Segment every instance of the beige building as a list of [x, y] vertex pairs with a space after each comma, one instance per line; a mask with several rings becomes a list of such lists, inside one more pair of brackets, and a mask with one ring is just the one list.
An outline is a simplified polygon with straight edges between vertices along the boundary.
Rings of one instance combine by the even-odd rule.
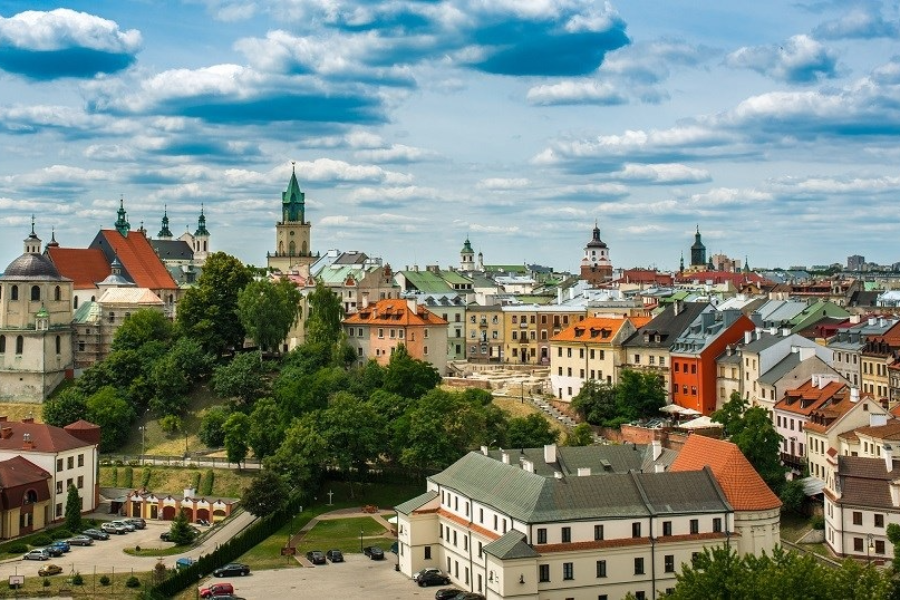
[[505, 324], [504, 313], [499, 305], [482, 306], [475, 304], [471, 304], [466, 307], [465, 319], [466, 357], [470, 362], [500, 362], [505, 342]]
[[9, 264], [0, 279], [0, 400], [20, 402], [42, 402], [67, 376], [71, 376], [73, 367], [72, 281], [60, 275], [54, 264], [41, 253], [41, 241], [34, 232], [33, 222], [32, 231], [24, 243], [24, 253]]
[[582, 307], [573, 307], [554, 305], [513, 305], [502, 307], [505, 334], [503, 356], [503, 362], [527, 365], [550, 365], [550, 339], [571, 325], [586, 318], [586, 309]]

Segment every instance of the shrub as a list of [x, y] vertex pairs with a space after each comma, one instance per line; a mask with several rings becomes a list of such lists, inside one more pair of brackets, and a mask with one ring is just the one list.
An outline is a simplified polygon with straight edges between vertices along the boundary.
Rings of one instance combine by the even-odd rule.
[[167, 414], [160, 419], [159, 422], [160, 426], [167, 434], [172, 435], [177, 434], [182, 429], [183, 425], [182, 419], [178, 416], [173, 414]]
[[43, 587], [50, 587], [51, 583], [50, 579], [45, 577], [42, 583]]
[[80, 586], [84, 584], [84, 580], [80, 573], [77, 573], [73, 576], [72, 581], [73, 585], [75, 585]]
[[114, 465], [111, 471], [111, 477], [112, 481], [111, 483], [112, 487], [118, 487], [118, 468]]
[[192, 487], [195, 490], [199, 491], [200, 487], [201, 473], [198, 471], [193, 474]]
[[111, 582], [110, 578], [106, 575], [104, 575], [99, 578], [99, 583], [103, 586], [109, 586]]
[[130, 576], [125, 583], [126, 587], [132, 588], [136, 588], [140, 587], [140, 580], [135, 576]]
[[32, 544], [35, 546], [45, 546], [51, 544], [53, 540], [51, 539], [49, 535], [41, 534], [32, 539]]
[[810, 520], [810, 524], [814, 530], [825, 530], [825, 518], [821, 515], [813, 515]]
[[200, 492], [202, 496], [209, 496], [213, 494], [213, 489], [215, 477], [215, 473], [209, 468], [205, 473], [202, 488]]
[[143, 470], [142, 477], [141, 482], [142, 480], [142, 487], [146, 490], [149, 484], [152, 474], [152, 469], [146, 466]]
[[7, 552], [14, 554], [23, 554], [29, 551], [27, 544], [22, 543], [16, 543], [9, 546]]
[[52, 531], [51, 534], [52, 538], [57, 540], [62, 539], [66, 539], [72, 537], [73, 533], [69, 529], [63, 528], [59, 528]]
[[123, 487], [129, 488], [133, 487], [133, 466], [127, 466], [124, 470], [124, 478], [122, 483]]

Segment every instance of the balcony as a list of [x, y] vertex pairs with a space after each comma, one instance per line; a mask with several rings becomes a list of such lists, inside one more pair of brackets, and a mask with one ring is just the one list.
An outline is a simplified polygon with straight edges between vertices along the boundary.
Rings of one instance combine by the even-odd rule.
[[791, 454], [785, 453], [781, 453], [781, 462], [786, 466], [798, 470], [802, 471], [806, 464], [806, 457], [799, 457]]

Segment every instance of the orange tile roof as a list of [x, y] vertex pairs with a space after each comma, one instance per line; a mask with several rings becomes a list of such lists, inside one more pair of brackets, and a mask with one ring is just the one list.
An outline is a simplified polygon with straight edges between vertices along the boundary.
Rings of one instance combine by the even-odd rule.
[[813, 385], [812, 378], [799, 387], [792, 390], [787, 390], [784, 397], [775, 404], [774, 408], [798, 415], [807, 416], [832, 399], [841, 399], [845, 396], [849, 396], [849, 388], [845, 383], [838, 381], [832, 381], [821, 388]]
[[104, 280], [111, 272], [110, 263], [100, 249], [84, 249], [53, 247], [48, 247], [47, 254], [61, 275], [73, 280], [75, 289], [91, 289], [96, 288], [95, 284]]
[[574, 324], [552, 337], [551, 341], [568, 341], [600, 343], [612, 340], [624, 325], [626, 321], [630, 321], [636, 329], [641, 327], [653, 319], [649, 317], [608, 318], [600, 317], [588, 317]]
[[670, 467], [672, 472], [702, 470], [706, 465], [710, 468], [729, 502], [736, 511], [755, 511], [776, 509], [782, 506], [780, 499], [772, 492], [737, 446], [730, 442], [711, 438], [697, 434], [688, 436], [687, 441]]
[[178, 286], [144, 235], [137, 231], [129, 231], [127, 237], [123, 236], [116, 230], [101, 230], [91, 246], [107, 244], [111, 251], [116, 253], [125, 270], [137, 286], [154, 290], [177, 290]]
[[388, 299], [379, 301], [364, 308], [360, 308], [358, 312], [346, 318], [343, 323], [350, 324], [380, 325], [389, 326], [447, 326], [448, 322], [432, 313], [422, 306], [418, 304], [416, 311], [411, 310], [406, 300], [400, 299]]
[[[493, 540], [499, 539], [501, 535], [466, 519], [450, 512], [442, 508], [436, 511], [438, 515], [487, 538]], [[418, 514], [419, 514], [419, 511], [414, 511]]]

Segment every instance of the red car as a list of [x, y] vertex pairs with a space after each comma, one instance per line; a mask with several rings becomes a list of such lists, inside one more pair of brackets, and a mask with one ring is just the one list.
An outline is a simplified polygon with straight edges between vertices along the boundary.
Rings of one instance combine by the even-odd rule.
[[201, 598], [209, 598], [216, 595], [233, 594], [234, 590], [232, 583], [222, 582], [215, 582], [217, 583], [212, 583], [208, 586], [199, 590], [199, 594]]

